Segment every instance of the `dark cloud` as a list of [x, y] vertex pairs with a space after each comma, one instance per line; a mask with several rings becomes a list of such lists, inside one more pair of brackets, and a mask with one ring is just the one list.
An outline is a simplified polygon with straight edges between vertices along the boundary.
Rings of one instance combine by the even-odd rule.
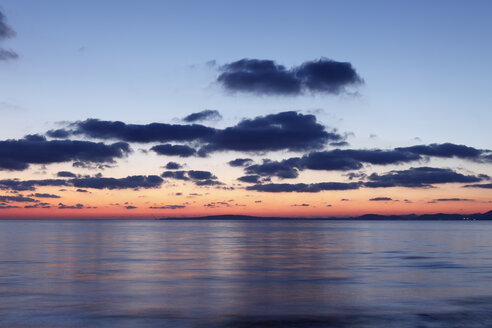
[[171, 170], [176, 170], [182, 168], [182, 165], [178, 164], [180, 163], [172, 162], [168, 162], [165, 167], [166, 169]]
[[304, 184], [306, 183], [289, 184], [285, 183], [281, 184], [268, 184], [249, 186], [245, 189], [250, 190], [262, 192], [270, 192], [274, 193], [283, 192], [302, 192], [315, 193], [327, 190], [349, 190], [358, 189], [361, 184], [354, 182], [350, 183], [332, 182], [325, 182], [321, 183]]
[[[245, 167], [244, 172], [250, 175], [273, 176], [285, 179], [298, 177], [298, 170], [303, 170], [307, 169], [314, 170], [336, 170], [340, 171], [357, 170], [362, 168], [364, 163], [382, 165], [397, 164], [415, 161], [421, 159], [420, 155], [406, 151], [386, 150], [375, 149], [369, 150], [344, 150], [337, 149], [329, 151], [312, 152], [300, 158], [295, 157], [280, 161], [274, 161], [266, 160], [261, 164], [256, 164]], [[349, 175], [350, 179], [364, 177], [363, 173]]]
[[280, 162], [276, 161], [264, 160], [262, 164], [256, 164], [248, 166], [244, 169], [247, 174], [251, 175], [268, 176], [268, 177], [275, 176], [284, 179], [290, 179], [298, 177], [298, 170], [294, 167], [297, 161], [297, 159], [285, 160]]
[[111, 178], [97, 177], [81, 178], [73, 179], [69, 180], [70, 185], [79, 188], [109, 189], [137, 189], [142, 188], [147, 189], [160, 187], [163, 181], [161, 177], [155, 175], [151, 175], [147, 176], [138, 175], [136, 176], [129, 176], [125, 178]]
[[218, 179], [212, 173], [208, 171], [190, 170], [189, 172], [188, 170], [188, 175], [191, 179], [196, 180], [201, 180]]
[[0, 180], [0, 189], [7, 189], [19, 191], [24, 191], [28, 190], [31, 191], [35, 190], [39, 186], [67, 186], [67, 180], [59, 179], [30, 180], [6, 179], [4, 180]]
[[232, 160], [228, 162], [229, 165], [233, 167], [241, 167], [249, 164], [253, 162], [253, 160], [249, 158], [239, 158]]
[[478, 184], [466, 185], [463, 187], [470, 188], [477, 188], [488, 189], [492, 189], [492, 183], [488, 183], [490, 184]]
[[77, 177], [77, 175], [71, 172], [67, 171], [60, 171], [57, 173], [57, 177], [75, 178]]
[[[66, 131], [70, 135], [81, 135], [92, 138], [109, 139], [115, 139], [127, 142], [191, 142], [202, 146], [199, 152], [200, 157], [214, 151], [235, 151], [258, 152], [282, 150], [303, 151], [323, 148], [327, 144], [331, 142], [342, 142], [345, 137], [341, 135], [335, 130], [327, 131], [323, 125], [317, 122], [314, 115], [306, 115], [293, 111], [289, 111], [243, 120], [236, 125], [223, 129], [216, 129], [197, 124], [189, 125], [175, 125], [159, 123], [153, 123], [145, 125], [128, 124], [116, 121], [104, 121], [93, 119], [72, 123]], [[174, 146], [169, 144], [152, 147], [152, 150], [164, 155], [191, 156], [195, 154], [195, 150], [187, 145]], [[48, 132], [48, 135], [64, 134], [57, 129], [58, 133]]]
[[113, 139], [131, 142], [147, 143], [149, 142], [192, 141], [209, 138], [215, 134], [215, 129], [198, 124], [186, 125], [158, 123], [151, 123], [146, 125], [132, 124], [128, 124], [118, 121], [104, 121], [96, 119], [86, 119], [88, 120], [75, 122], [71, 125], [74, 130], [64, 130], [71, 135], [82, 135], [93, 138], [106, 139]]
[[304, 203], [300, 204], [293, 204], [290, 206], [297, 207], [308, 207], [311, 205]]
[[369, 199], [369, 201], [392, 201], [392, 198], [388, 197], [377, 197]]
[[7, 209], [20, 208], [19, 206], [11, 205], [0, 205], [0, 209]]
[[[15, 32], [6, 22], [6, 18], [2, 11], [0, 11], [0, 41], [2, 41], [8, 38], [15, 36]], [[12, 50], [8, 50], [1, 48], [0, 49], [0, 60], [18, 59], [18, 54], [16, 53]]]
[[435, 199], [432, 201], [437, 202], [463, 202], [476, 201], [472, 199], [458, 198], [441, 198], [439, 199]]
[[66, 162], [75, 160], [83, 162], [102, 163], [108, 162], [111, 163], [117, 158], [123, 157], [129, 153], [130, 149], [127, 143], [120, 142], [109, 145], [86, 141], [57, 140], [47, 141], [44, 137], [37, 135], [29, 135], [23, 138], [25, 139], [0, 141], [0, 169], [9, 170], [24, 170], [28, 168], [29, 164], [45, 164]]
[[196, 150], [188, 146], [184, 145], [178, 145], [165, 144], [161, 145], [158, 145], [151, 148], [151, 150], [155, 152], [160, 155], [172, 156], [187, 157], [194, 155], [196, 152]]
[[[71, 186], [79, 188], [110, 189], [118, 189], [159, 188], [163, 181], [159, 176], [153, 175], [147, 176], [129, 176], [125, 178], [83, 177], [85, 178], [66, 179], [24, 180], [25, 181], [13, 179], [0, 180], [0, 189], [7, 189], [20, 191], [27, 190], [35, 190], [36, 187], [43, 186]], [[87, 192], [82, 189], [78, 189], [77, 192]]]
[[18, 196], [0, 196], [0, 202], [40, 202], [37, 200], [29, 197], [25, 197], [21, 195], [16, 195]]
[[189, 123], [200, 121], [209, 120], [221, 120], [222, 118], [221, 114], [216, 110], [203, 110], [203, 111], [195, 113], [193, 113], [187, 116], [182, 120]]
[[262, 178], [258, 175], [247, 175], [245, 176], [240, 177], [236, 180], [243, 182], [248, 183], [260, 183], [260, 178]]
[[62, 203], [59, 203], [58, 205], [58, 209], [82, 209], [84, 208], [83, 204], [70, 205], [66, 205]]
[[338, 62], [328, 59], [323, 58], [315, 61], [308, 61], [299, 66], [289, 69], [270, 60], [244, 59], [221, 66], [221, 73], [216, 80], [227, 90], [235, 92], [245, 92], [263, 95], [299, 95], [308, 91], [314, 93], [338, 94], [344, 91], [347, 86], [361, 84], [363, 81], [349, 62]]
[[223, 183], [217, 181], [217, 177], [208, 171], [190, 170], [188, 171], [167, 171], [163, 172], [161, 176], [164, 178], [169, 178], [179, 180], [188, 181], [192, 181], [195, 185], [200, 186], [204, 186], [223, 185]]
[[151, 206], [148, 208], [153, 209], [170, 209], [172, 210], [185, 208], [187, 206], [183, 205], [165, 205], [163, 206]]
[[41, 198], [62, 198], [59, 196], [54, 194], [42, 193], [37, 193], [29, 195], [32, 197]]
[[373, 188], [386, 187], [399, 187], [422, 188], [432, 187], [433, 184], [454, 183], [472, 183], [484, 180], [484, 176], [465, 175], [456, 172], [450, 169], [426, 167], [420, 167], [416, 168], [411, 168], [407, 170], [396, 171], [391, 171], [385, 174], [380, 174], [374, 173], [368, 176], [369, 181], [364, 184], [367, 187]]
[[200, 151], [202, 155], [212, 151], [220, 151], [227, 150], [256, 152], [261, 151], [292, 150], [290, 151], [303, 151], [322, 148], [329, 141], [337, 141], [344, 138], [335, 131], [326, 131], [325, 127], [317, 122], [315, 115], [306, 115], [293, 111], [267, 115], [241, 121], [237, 125], [221, 130], [217, 130], [216, 134], [208, 140], [209, 144], [203, 147]]
[[51, 208], [51, 205], [48, 203], [37, 203], [35, 204], [30, 205], [26, 205], [23, 207], [27, 209], [30, 208], [41, 208], [46, 209]]
[[402, 147], [394, 149], [400, 151], [404, 151], [411, 152], [416, 154], [437, 157], [449, 158], [453, 157], [469, 159], [472, 159], [480, 157], [484, 151], [463, 145], [458, 145], [450, 143], [445, 143], [441, 144], [419, 145], [408, 147]]
[[67, 130], [63, 129], [58, 129], [54, 130], [50, 130], [46, 132], [46, 135], [49, 137], [54, 138], [65, 139], [69, 137], [70, 135], [70, 134]]
[[130, 205], [124, 207], [128, 210], [134, 209], [137, 209], [138, 207]]
[[405, 151], [391, 150], [369, 149], [354, 150], [350, 149], [345, 150], [335, 149], [335, 150], [319, 152], [314, 152], [302, 157], [297, 164], [299, 168], [315, 170], [341, 170], [339, 171], [356, 170], [362, 168], [364, 162], [371, 164], [380, 165], [399, 164], [414, 161], [421, 159], [420, 155]]
[[76, 189], [76, 192], [86, 193], [89, 191], [82, 189]]

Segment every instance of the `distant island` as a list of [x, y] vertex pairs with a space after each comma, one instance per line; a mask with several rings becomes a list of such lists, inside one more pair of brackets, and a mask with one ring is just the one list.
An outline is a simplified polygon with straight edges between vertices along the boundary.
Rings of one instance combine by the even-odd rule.
[[492, 210], [485, 213], [465, 214], [451, 214], [441, 213], [416, 215], [418, 214], [398, 215], [389, 215], [367, 214], [359, 216], [345, 217], [313, 217], [309, 218], [299, 217], [266, 217], [242, 215], [220, 215], [193, 217], [165, 217], [157, 219], [159, 220], [225, 220], [223, 221], [232, 220], [365, 220], [370, 221], [375, 220], [398, 221], [421, 220], [419, 221], [446, 220], [492, 220]]

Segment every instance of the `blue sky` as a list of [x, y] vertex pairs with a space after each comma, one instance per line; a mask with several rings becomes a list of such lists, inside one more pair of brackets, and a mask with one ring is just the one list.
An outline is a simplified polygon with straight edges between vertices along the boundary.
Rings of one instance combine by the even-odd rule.
[[[0, 3], [10, 22], [17, 32], [17, 37], [4, 43], [20, 53], [21, 61], [2, 63], [0, 100], [21, 109], [3, 108], [5, 137], [22, 129], [33, 129], [46, 121], [81, 119], [91, 117], [147, 122], [179, 117], [184, 113], [210, 108], [220, 110], [227, 119], [282, 110], [324, 110], [326, 123], [351, 131], [361, 138], [371, 134], [403, 141], [418, 137], [427, 142], [454, 141], [486, 148], [491, 117], [492, 47], [490, 40], [491, 23], [488, 15], [492, 6], [489, 1], [458, 2], [448, 1], [318, 1], [298, 2], [278, 1], [237, 3], [226, 1], [195, 2], [183, 1], [87, 1], [79, 2], [14, 0]], [[212, 59], [221, 64], [243, 58], [273, 59], [287, 67], [322, 56], [351, 62], [366, 82], [356, 97], [290, 97], [278, 99], [228, 96], [212, 82], [216, 72], [205, 64]]]
[[[1, 42], [0, 46], [18, 52], [19, 60], [0, 61], [0, 139], [20, 138], [29, 133], [41, 133], [69, 122], [91, 118], [131, 123], [176, 122], [188, 114], [206, 109], [218, 110], [224, 116], [222, 121], [209, 123], [218, 128], [231, 126], [241, 119], [287, 111], [315, 114], [320, 123], [347, 134], [351, 147], [362, 148], [387, 148], [449, 142], [490, 150], [492, 107], [492, 22], [490, 18], [492, 2], [487, 1], [226, 1], [123, 1], [1, 0], [0, 7], [8, 23], [16, 32], [16, 36]], [[269, 59], [289, 68], [307, 61], [325, 58], [351, 63], [365, 83], [341, 95], [324, 94], [289, 96], [262, 96], [225, 91], [216, 81], [220, 66], [243, 58]], [[483, 173], [492, 173], [489, 168], [481, 168]], [[277, 152], [272, 158], [286, 158]]]

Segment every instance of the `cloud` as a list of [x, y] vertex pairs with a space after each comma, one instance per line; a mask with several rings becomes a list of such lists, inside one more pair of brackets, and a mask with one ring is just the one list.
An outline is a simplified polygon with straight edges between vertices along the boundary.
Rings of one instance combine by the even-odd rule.
[[160, 155], [172, 156], [187, 157], [194, 155], [196, 152], [196, 150], [188, 146], [184, 145], [178, 145], [165, 144], [161, 145], [158, 145], [151, 148], [151, 150], [155, 152]]
[[[308, 169], [312, 170], [341, 171], [357, 170], [362, 168], [364, 163], [379, 165], [399, 164], [414, 161], [421, 159], [420, 155], [405, 151], [372, 149], [352, 150], [351, 149], [345, 150], [336, 149], [330, 151], [312, 152], [302, 157], [294, 157], [280, 161], [276, 161], [264, 160], [262, 164], [257, 164], [246, 166], [244, 170], [248, 175], [274, 176], [285, 179], [298, 177], [298, 170], [304, 170]], [[349, 178], [360, 177], [364, 177], [361, 175], [353, 175]]]
[[[137, 176], [129, 176], [125, 178], [83, 177], [85, 178], [65, 179], [25, 180], [24, 181], [15, 179], [0, 180], [0, 189], [7, 189], [20, 191], [27, 190], [35, 190], [36, 187], [43, 186], [70, 186], [78, 188], [109, 189], [134, 189], [143, 188], [147, 189], [160, 187], [163, 181], [159, 176], [154, 175], [144, 176], [139, 175]], [[78, 189], [77, 192], [87, 192], [82, 189]]]
[[237, 178], [237, 180], [242, 182], [249, 183], [260, 183], [260, 178], [262, 178], [258, 175], [248, 175], [244, 176]]
[[[198, 124], [186, 125], [158, 123], [152, 123], [144, 125], [136, 124], [128, 124], [118, 121], [104, 121], [96, 119], [88, 119], [84, 121], [78, 121], [70, 125], [71, 130], [62, 130], [71, 135], [82, 135], [88, 137], [100, 139], [113, 139], [128, 142], [136, 142], [140, 143], [177, 141], [179, 142], [192, 141], [209, 138], [215, 134], [215, 129]], [[63, 134], [60, 132], [54, 133], [61, 130], [53, 130], [46, 133], [52, 137], [56, 134]]]
[[350, 183], [332, 182], [324, 182], [320, 183], [304, 184], [306, 183], [289, 184], [285, 183], [281, 184], [273, 184], [275, 183], [267, 184], [250, 186], [246, 187], [247, 190], [251, 190], [255, 191], [276, 193], [281, 192], [300, 192], [315, 193], [327, 190], [351, 190], [358, 189], [361, 184], [354, 182]]
[[478, 184], [466, 185], [463, 187], [470, 188], [477, 188], [488, 189], [492, 189], [492, 183], [488, 183], [490, 184]]
[[408, 147], [402, 147], [394, 149], [400, 151], [406, 151], [421, 155], [436, 157], [451, 158], [453, 157], [469, 159], [479, 158], [485, 151], [477, 149], [463, 145], [458, 145], [450, 143], [444, 143], [442, 144], [419, 145]]
[[130, 205], [124, 207], [128, 210], [137, 209], [138, 207]]
[[441, 198], [439, 199], [434, 199], [433, 202], [464, 202], [475, 201], [474, 199], [456, 198]]
[[161, 176], [164, 178], [169, 178], [179, 180], [188, 181], [192, 181], [195, 185], [199, 186], [203, 186], [224, 185], [219, 181], [217, 181], [217, 177], [208, 171], [191, 170], [187, 171], [181, 171], [167, 171], [163, 172]]
[[183, 118], [183, 121], [190, 123], [199, 121], [210, 120], [221, 120], [222, 118], [221, 114], [216, 110], [203, 110], [203, 111], [195, 113], [193, 113]]
[[58, 209], [82, 209], [84, 208], [83, 204], [79, 204], [79, 203], [75, 205], [66, 205], [62, 203], [59, 203], [58, 205]]
[[77, 176], [77, 175], [71, 172], [67, 171], [60, 171], [57, 173], [57, 177], [72, 178], [76, 178]]
[[293, 204], [290, 206], [297, 207], [309, 207], [310, 205], [311, 204], [303, 203], [301, 204]]
[[333, 60], [322, 58], [322, 59], [311, 61], [307, 61], [300, 65], [289, 69], [270, 60], [248, 59], [243, 59], [220, 66], [221, 74], [217, 77], [217, 82], [221, 84], [226, 90], [234, 92], [243, 92], [261, 95], [275, 95], [292, 96], [304, 94], [305, 92], [328, 94], [339, 94], [345, 91], [346, 86], [355, 86], [363, 83], [363, 81], [349, 62], [337, 62]]
[[138, 175], [136, 176], [129, 176], [125, 178], [113, 178], [95, 177], [83, 178], [71, 179], [67, 182], [71, 185], [78, 188], [109, 189], [137, 189], [142, 188], [147, 189], [156, 188], [160, 187], [164, 180], [160, 177], [155, 175], [151, 175], [147, 176]]
[[37, 200], [29, 197], [25, 197], [21, 195], [13, 196], [2, 196], [4, 195], [0, 196], [0, 202], [40, 202]]
[[[6, 18], [4, 14], [0, 10], [0, 41], [4, 41], [4, 40], [12, 37], [16, 34], [14, 30], [6, 23]], [[16, 53], [12, 50], [8, 50], [1, 48], [0, 49], [0, 60], [3, 60], [16, 59], [20, 56]]]
[[67, 180], [59, 179], [30, 180], [6, 179], [0, 181], [0, 189], [7, 189], [19, 191], [27, 191], [25, 190], [33, 191], [36, 187], [41, 186], [67, 186]]
[[25, 139], [0, 141], [0, 169], [7, 170], [24, 170], [28, 168], [30, 164], [45, 164], [66, 162], [75, 160], [87, 163], [113, 163], [116, 158], [121, 158], [127, 155], [130, 151], [129, 144], [120, 142], [109, 145], [86, 141], [57, 140], [47, 141], [44, 137], [37, 135], [29, 135], [23, 138]]
[[175, 170], [179, 169], [183, 167], [181, 164], [174, 162], [171, 161], [166, 164], [165, 168], [169, 170]]
[[419, 167], [417, 168], [411, 168], [407, 170], [393, 171], [381, 175], [374, 173], [368, 176], [369, 181], [364, 183], [364, 186], [371, 188], [401, 187], [420, 188], [427, 188], [432, 187], [433, 184], [454, 183], [468, 183], [479, 182], [485, 179], [485, 176], [465, 175], [461, 174], [449, 169], [443, 168]]
[[302, 151], [317, 149], [322, 148], [327, 142], [343, 140], [343, 137], [334, 130], [330, 132], [326, 131], [325, 127], [317, 122], [315, 115], [307, 115], [291, 111], [263, 116], [259, 116], [253, 119], [246, 119], [240, 122], [236, 125], [222, 130], [217, 130], [216, 134], [208, 139], [209, 144], [203, 147], [199, 152], [203, 155], [213, 151], [223, 151], [228, 150], [252, 152], [281, 150]]
[[248, 166], [243, 170], [249, 175], [268, 176], [268, 177], [275, 176], [284, 179], [290, 179], [298, 177], [298, 173], [297, 169], [293, 165], [293, 161], [285, 160], [280, 162], [276, 161], [264, 160], [262, 164], [256, 164]]
[[253, 162], [253, 160], [249, 158], [239, 158], [232, 160], [228, 162], [229, 165], [233, 167], [241, 167], [249, 164]]
[[330, 151], [314, 152], [302, 157], [297, 165], [302, 169], [321, 170], [341, 170], [339, 171], [356, 170], [362, 168], [363, 163], [367, 163], [377, 165], [399, 164], [414, 161], [421, 159], [419, 155], [407, 151], [372, 149], [359, 149], [361, 150], [348, 149], [344, 150], [336, 149]]
[[392, 198], [388, 197], [375, 197], [377, 198], [372, 198], [368, 200], [370, 201], [392, 201]]
[[186, 207], [185, 205], [166, 205], [162, 206], [151, 206], [148, 208], [153, 209], [169, 209], [173, 210], [178, 209], [182, 209]]
[[32, 197], [41, 198], [62, 198], [59, 196], [54, 194], [42, 193], [37, 193], [29, 195]]
[[[197, 124], [187, 125], [175, 125], [160, 123], [153, 123], [145, 125], [129, 124], [117, 121], [104, 121], [93, 119], [71, 123], [66, 130], [52, 130], [47, 132], [48, 136], [82, 135], [91, 138], [120, 140], [126, 142], [138, 142], [142, 143], [159, 142], [190, 142], [201, 146], [198, 155], [203, 156], [215, 151], [232, 151], [259, 152], [283, 150], [300, 151], [313, 150], [323, 148], [327, 143], [344, 141], [344, 137], [335, 130], [328, 131], [323, 125], [317, 122], [315, 115], [298, 113], [294, 111], [288, 111], [242, 120], [238, 124], [222, 129], [216, 129]], [[186, 145], [176, 146], [168, 144], [153, 147], [152, 150], [164, 155], [191, 156], [195, 153], [194, 149]]]

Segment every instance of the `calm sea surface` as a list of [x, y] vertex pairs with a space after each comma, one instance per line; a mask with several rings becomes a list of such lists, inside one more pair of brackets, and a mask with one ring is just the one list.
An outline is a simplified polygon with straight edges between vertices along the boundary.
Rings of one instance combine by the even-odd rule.
[[225, 328], [270, 327], [492, 327], [492, 222], [465, 221], [445, 222], [428, 222], [260, 221], [0, 221], [0, 327], [221, 327]]

